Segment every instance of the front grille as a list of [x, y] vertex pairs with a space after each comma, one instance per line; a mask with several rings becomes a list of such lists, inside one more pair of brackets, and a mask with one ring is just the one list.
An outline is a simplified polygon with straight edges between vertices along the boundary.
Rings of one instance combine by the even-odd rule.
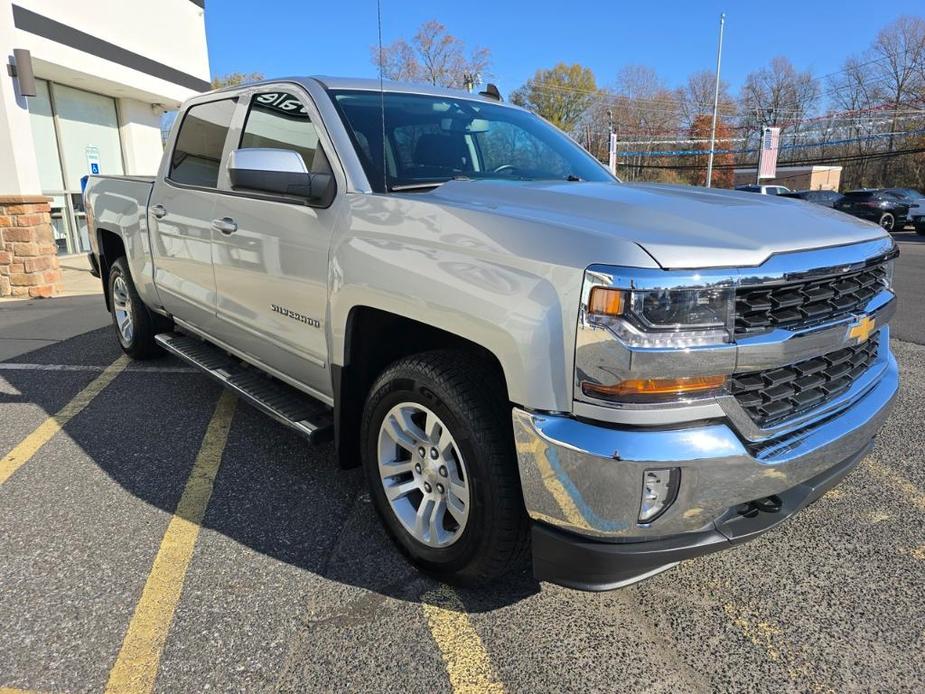
[[731, 379], [731, 392], [742, 407], [760, 427], [765, 428], [810, 410], [846, 391], [869, 368], [876, 358], [879, 346], [879, 332], [864, 343], [856, 346], [848, 347], [785, 367], [735, 375]]
[[864, 307], [887, 283], [887, 271], [884, 262], [867, 268], [822, 279], [771, 286], [761, 286], [736, 290], [735, 335], [746, 335], [774, 328], [790, 328], [831, 320], [848, 315]]

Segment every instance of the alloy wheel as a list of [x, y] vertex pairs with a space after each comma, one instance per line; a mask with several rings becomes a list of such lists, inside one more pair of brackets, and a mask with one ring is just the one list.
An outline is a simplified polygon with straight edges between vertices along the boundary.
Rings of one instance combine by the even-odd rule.
[[419, 403], [403, 402], [392, 407], [383, 419], [378, 438], [378, 467], [384, 491], [392, 511], [406, 531], [419, 542], [430, 547], [440, 548], [452, 545], [461, 537], [468, 521], [470, 509], [470, 492], [469, 479], [460, 450], [451, 432], [434, 412]]
[[120, 340], [123, 345], [131, 345], [134, 335], [132, 313], [132, 304], [127, 285], [123, 277], [120, 275], [114, 279], [112, 287], [112, 294], [113, 308]]

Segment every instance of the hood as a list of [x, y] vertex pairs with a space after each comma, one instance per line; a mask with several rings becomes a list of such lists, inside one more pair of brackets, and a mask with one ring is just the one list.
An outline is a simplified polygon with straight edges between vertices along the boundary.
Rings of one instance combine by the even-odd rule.
[[887, 234], [878, 226], [821, 206], [799, 200], [752, 193], [682, 186], [576, 182], [535, 182], [467, 180], [448, 182], [427, 195], [429, 201], [551, 224], [566, 228], [586, 229], [638, 244], [665, 269], [758, 266], [773, 254], [860, 242], [882, 237]]

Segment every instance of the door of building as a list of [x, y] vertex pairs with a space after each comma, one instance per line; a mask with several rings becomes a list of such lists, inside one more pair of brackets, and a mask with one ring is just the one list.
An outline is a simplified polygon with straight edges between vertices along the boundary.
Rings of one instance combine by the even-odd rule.
[[123, 158], [115, 100], [109, 97], [42, 80], [37, 80], [37, 95], [28, 99], [34, 144], [43, 194], [52, 198], [51, 209], [55, 238], [60, 254], [82, 253], [90, 250], [88, 233], [82, 202], [80, 179], [86, 174], [95, 173], [120, 175], [124, 173]]

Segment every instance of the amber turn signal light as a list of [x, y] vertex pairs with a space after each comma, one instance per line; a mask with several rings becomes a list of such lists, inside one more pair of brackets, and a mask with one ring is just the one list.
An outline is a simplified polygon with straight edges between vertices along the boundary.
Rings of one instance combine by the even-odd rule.
[[624, 293], [620, 290], [601, 287], [593, 287], [590, 293], [588, 308], [589, 313], [596, 315], [614, 316], [618, 316], [622, 314], [624, 302]]
[[625, 380], [613, 385], [602, 385], [583, 382], [582, 387], [586, 395], [610, 399], [633, 398], [652, 396], [679, 396], [717, 390], [725, 385], [726, 376], [711, 376], [671, 378], [637, 379]]

